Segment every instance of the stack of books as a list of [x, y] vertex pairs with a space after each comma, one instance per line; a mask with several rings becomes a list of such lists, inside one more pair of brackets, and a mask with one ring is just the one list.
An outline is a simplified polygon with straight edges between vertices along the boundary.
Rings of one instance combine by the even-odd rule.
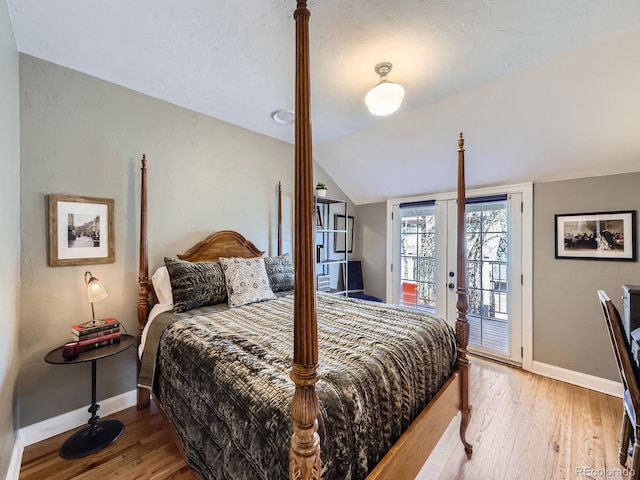
[[322, 291], [326, 292], [330, 291], [330, 275], [317, 275], [317, 282], [316, 286], [318, 291]]
[[95, 349], [109, 345], [115, 344], [120, 342], [121, 335], [119, 322], [114, 318], [92, 320], [82, 324], [73, 325], [71, 328], [73, 339], [79, 343], [79, 351], [82, 352]]

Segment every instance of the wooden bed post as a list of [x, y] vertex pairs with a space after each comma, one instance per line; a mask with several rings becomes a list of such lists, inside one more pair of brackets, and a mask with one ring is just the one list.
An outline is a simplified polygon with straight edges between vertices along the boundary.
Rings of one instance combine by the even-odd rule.
[[[142, 331], [146, 323], [150, 309], [149, 296], [148, 254], [147, 245], [147, 198], [146, 175], [146, 157], [143, 153], [141, 164], [141, 206], [139, 258], [138, 295], [139, 295], [138, 308], [138, 321], [137, 346], [141, 341]], [[137, 407], [139, 411], [150, 406], [150, 393], [148, 389], [138, 387], [138, 392]], [[139, 375], [140, 360], [138, 360], [138, 373]]]
[[466, 245], [466, 203], [465, 180], [464, 138], [461, 131], [458, 141], [458, 169], [457, 202], [457, 299], [456, 305], [458, 314], [456, 319], [455, 328], [457, 344], [457, 359], [456, 366], [461, 372], [462, 377], [461, 388], [461, 416], [460, 437], [468, 457], [472, 454], [473, 447], [466, 439], [466, 432], [471, 416], [471, 409], [469, 392], [470, 388], [470, 363], [467, 357], [467, 351], [469, 336], [469, 326], [466, 316], [468, 308], [467, 250]]
[[294, 16], [296, 24], [296, 80], [295, 103], [295, 217], [294, 258], [295, 271], [294, 288], [294, 351], [290, 377], [296, 385], [292, 403], [293, 432], [290, 449], [289, 475], [291, 480], [320, 480], [320, 442], [317, 419], [319, 408], [315, 385], [319, 378], [318, 371], [317, 320], [316, 315], [314, 245], [315, 238], [313, 176], [310, 104], [309, 41], [308, 25], [310, 13], [304, 0], [298, 0]]
[[277, 187], [277, 254], [278, 256], [282, 255], [282, 194], [281, 183], [279, 180]]

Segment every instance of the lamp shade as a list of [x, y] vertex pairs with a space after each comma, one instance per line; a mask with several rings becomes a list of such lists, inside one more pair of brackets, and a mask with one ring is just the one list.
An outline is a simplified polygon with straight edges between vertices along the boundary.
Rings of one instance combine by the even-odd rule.
[[365, 97], [365, 102], [371, 114], [378, 116], [384, 116], [389, 115], [398, 110], [402, 103], [405, 91], [401, 85], [386, 80], [382, 80], [368, 92]]
[[87, 292], [89, 303], [94, 303], [106, 299], [108, 295], [104, 287], [98, 279], [92, 276], [90, 272], [85, 272], [85, 280], [87, 287]]

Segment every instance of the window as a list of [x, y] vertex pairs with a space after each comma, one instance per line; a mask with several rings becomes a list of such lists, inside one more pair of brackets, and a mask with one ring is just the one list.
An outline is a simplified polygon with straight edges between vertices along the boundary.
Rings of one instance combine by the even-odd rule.
[[400, 287], [401, 292], [400, 305], [411, 306], [425, 308], [435, 312], [436, 294], [436, 217], [435, 201], [400, 204]]
[[496, 199], [472, 199], [467, 203], [466, 224], [467, 237], [469, 306], [467, 314], [470, 326], [470, 345], [481, 347], [505, 355], [510, 354], [509, 327], [509, 310], [508, 306], [509, 292], [509, 227], [508, 202], [506, 196]]

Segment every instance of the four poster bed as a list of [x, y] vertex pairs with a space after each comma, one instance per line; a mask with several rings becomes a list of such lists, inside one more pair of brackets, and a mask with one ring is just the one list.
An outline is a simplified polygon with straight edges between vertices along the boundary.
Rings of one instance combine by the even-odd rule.
[[[427, 313], [396, 306], [340, 297], [315, 291], [315, 228], [311, 146], [308, 29], [309, 12], [304, 1], [299, 1], [294, 14], [296, 28], [295, 229], [293, 260], [281, 251], [280, 185], [278, 189], [278, 256], [268, 257], [238, 232], [220, 231], [206, 238], [177, 258], [165, 257], [165, 271], [151, 282], [148, 269], [146, 160], [143, 155], [142, 166], [139, 296], [138, 310], [140, 350], [138, 408], [149, 407], [151, 390], [159, 408], [168, 419], [190, 466], [205, 478], [263, 479], [321, 479], [328, 480], [414, 478], [454, 416], [461, 412], [460, 438], [468, 456], [473, 452], [465, 437], [470, 417], [466, 267], [464, 157], [462, 133], [458, 142], [458, 315], [454, 332], [443, 319]], [[158, 301], [150, 313], [150, 296]]]

